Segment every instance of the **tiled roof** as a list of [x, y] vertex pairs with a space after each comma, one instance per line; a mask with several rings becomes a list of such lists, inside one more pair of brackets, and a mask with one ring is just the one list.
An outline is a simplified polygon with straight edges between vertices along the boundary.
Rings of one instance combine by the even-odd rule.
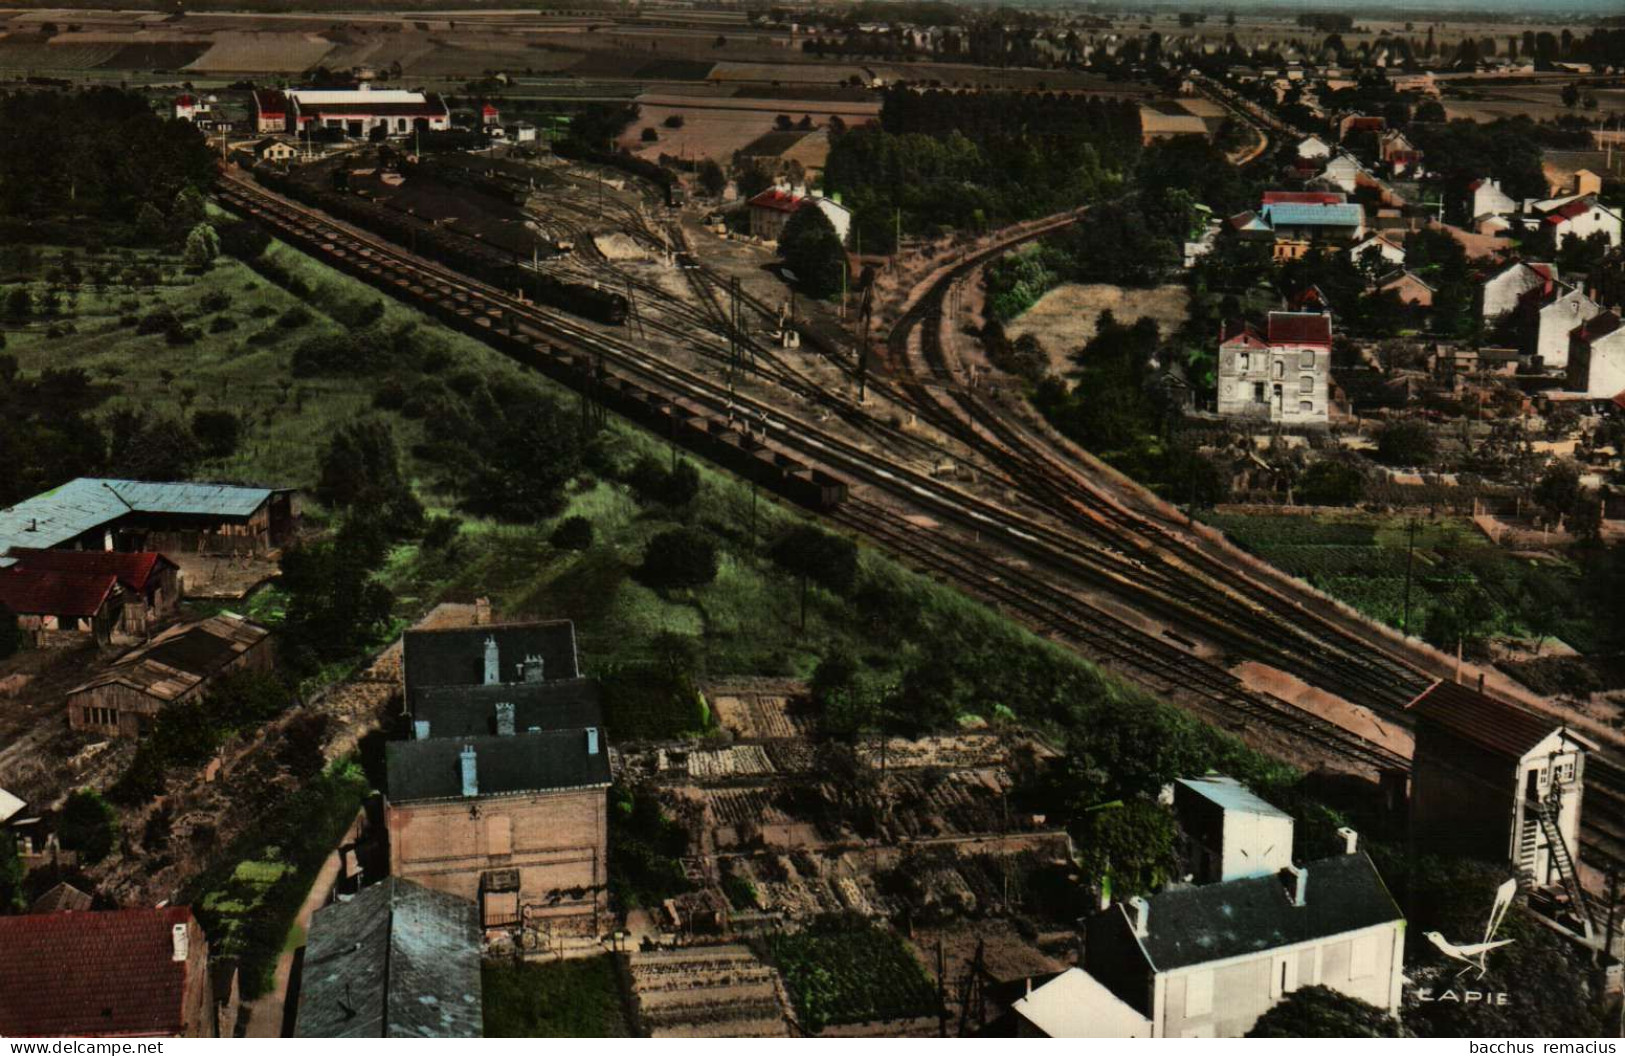
[[1595, 201], [1587, 198], [1576, 198], [1548, 212], [1545, 217], [1545, 222], [1555, 224], [1578, 217], [1587, 213], [1598, 206]]
[[388, 878], [359, 892], [353, 899], [317, 910], [310, 923], [302, 973], [295, 1038], [476, 1038], [483, 1034], [479, 920], [476, 904], [402, 879]]
[[180, 1033], [184, 1028], [186, 963], [173, 961], [172, 926], [193, 923], [192, 911], [187, 906], [0, 917], [0, 1036], [160, 1036]]
[[1330, 315], [1323, 313], [1270, 312], [1268, 319], [1268, 340], [1271, 345], [1308, 345], [1329, 346], [1332, 340]]
[[118, 577], [111, 573], [83, 573], [34, 570], [13, 567], [0, 569], [0, 604], [17, 614], [86, 618], [94, 617], [118, 588]]
[[1329, 204], [1279, 203], [1262, 206], [1260, 213], [1271, 225], [1357, 227], [1363, 223], [1364, 215], [1361, 205], [1344, 203]]
[[1262, 204], [1342, 204], [1346, 202], [1346, 196], [1343, 192], [1321, 191], [1265, 191], [1262, 196]]
[[1264, 346], [1265, 342], [1252, 325], [1243, 320], [1227, 320], [1223, 325], [1221, 332], [1221, 345], [1226, 345], [1234, 343], [1239, 344]]
[[272, 489], [219, 484], [134, 481], [117, 479], [79, 478], [0, 511], [0, 556], [15, 547], [52, 548], [134, 512], [217, 517], [223, 519], [247, 519], [273, 496]]
[[396, 804], [427, 800], [459, 799], [463, 797], [461, 751], [471, 746], [475, 753], [476, 787], [481, 797], [607, 786], [610, 782], [607, 747], [601, 731], [597, 733], [597, 752], [588, 754], [588, 731], [576, 729], [502, 736], [395, 741], [387, 743], [387, 785], [389, 801]]
[[753, 208], [762, 208], [780, 212], [794, 213], [808, 200], [778, 188], [771, 188], [750, 199], [748, 205]]
[[[1403, 919], [1402, 914], [1369, 858], [1363, 852], [1333, 857], [1306, 864], [1305, 905], [1294, 906], [1290, 876], [1275, 875], [1165, 890], [1149, 899], [1148, 934], [1138, 941], [1153, 970], [1163, 972], [1336, 936]], [[1106, 912], [1125, 915], [1121, 903]]]
[[1563, 725], [1556, 719], [1513, 704], [1490, 697], [1471, 688], [1451, 681], [1440, 680], [1417, 696], [1407, 707], [1417, 717], [1439, 725], [1457, 736], [1488, 750], [1514, 758], [1520, 758]]
[[269, 630], [241, 617], [222, 613], [204, 620], [171, 628], [147, 644], [131, 651], [94, 679], [69, 691], [70, 696], [105, 685], [119, 684], [165, 702], [177, 699], [220, 672], [225, 667], [269, 636]]
[[60, 572], [109, 573], [117, 576], [120, 583], [130, 591], [144, 593], [164, 567], [177, 568], [174, 562], [157, 552], [126, 553], [113, 551], [36, 550], [17, 549], [10, 555], [17, 559], [16, 567], [28, 570]]

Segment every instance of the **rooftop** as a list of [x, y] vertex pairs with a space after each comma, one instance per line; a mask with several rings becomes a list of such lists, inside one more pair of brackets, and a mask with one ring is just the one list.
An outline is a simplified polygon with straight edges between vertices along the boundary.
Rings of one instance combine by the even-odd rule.
[[[1149, 898], [1148, 933], [1137, 941], [1154, 970], [1162, 972], [1339, 935], [1402, 919], [1402, 914], [1369, 858], [1361, 852], [1342, 855], [1306, 864], [1305, 905], [1294, 906], [1290, 876], [1274, 875], [1166, 890]], [[1106, 912], [1127, 916], [1121, 903]]]
[[1265, 205], [1260, 209], [1260, 215], [1273, 226], [1314, 226], [1357, 227], [1362, 225], [1364, 220], [1363, 208], [1359, 205], [1346, 203], [1318, 204], [1285, 202]]
[[253, 515], [273, 494], [272, 489], [218, 484], [134, 481], [117, 479], [78, 478], [0, 511], [0, 556], [15, 548], [53, 548], [132, 513], [208, 516], [226, 519], [245, 519]]
[[1330, 314], [1310, 312], [1270, 312], [1268, 318], [1268, 340], [1271, 345], [1305, 345], [1330, 346], [1332, 338]]
[[1225, 810], [1273, 817], [1290, 818], [1290, 815], [1259, 797], [1243, 784], [1234, 778], [1220, 775], [1211, 775], [1199, 778], [1181, 779], [1177, 783]]
[[269, 636], [269, 630], [239, 616], [223, 613], [203, 620], [170, 628], [147, 644], [129, 652], [96, 678], [69, 691], [74, 694], [105, 685], [120, 684], [163, 701], [175, 700], [215, 675], [234, 660]]
[[1344, 192], [1324, 191], [1267, 191], [1262, 194], [1261, 202], [1266, 205], [1273, 204], [1345, 204], [1347, 200]]
[[521, 666], [530, 656], [540, 657], [543, 665], [542, 675], [547, 681], [580, 678], [573, 622], [566, 620], [555, 620], [440, 628], [410, 628], [403, 637], [403, 666], [405, 683], [410, 702], [415, 708], [426, 686], [481, 685], [484, 681], [486, 640], [494, 639], [498, 652], [498, 676], [504, 683], [523, 682]]
[[607, 750], [601, 731], [596, 731], [597, 752], [588, 753], [589, 732], [573, 728], [520, 735], [393, 741], [387, 744], [387, 785], [389, 801], [396, 803], [463, 798], [462, 749], [472, 747], [475, 755], [476, 785], [478, 796], [495, 796], [609, 786], [610, 778]]
[[9, 567], [0, 569], [0, 603], [16, 614], [90, 619], [99, 613], [108, 600], [118, 589], [118, 577], [112, 573], [64, 572]]
[[497, 735], [497, 704], [511, 704], [514, 708], [514, 729], [518, 734], [563, 729], [581, 729], [603, 726], [601, 695], [596, 680], [579, 678], [533, 683], [424, 687], [412, 712], [413, 721], [429, 723], [429, 736], [454, 738]]
[[66, 912], [0, 917], [0, 1021], [0, 1036], [149, 1036], [181, 1033], [185, 1025], [186, 963], [173, 961], [173, 925], [194, 923], [189, 907], [160, 907], [91, 912]]
[[178, 568], [173, 561], [161, 554], [154, 552], [127, 553], [114, 551], [32, 550], [18, 548], [10, 556], [16, 559], [16, 567], [25, 570], [76, 573], [113, 574], [125, 588], [138, 593], [146, 592], [154, 577], [165, 567]]
[[1013, 1005], [1013, 1010], [1049, 1038], [1107, 1038], [1150, 1037], [1151, 1022], [1082, 969], [1073, 966], [1019, 999]]
[[309, 1038], [471, 1038], [483, 1035], [479, 924], [476, 904], [397, 878], [387, 878], [345, 901], [316, 910], [309, 927], [294, 1037]]
[[[1438, 725], [1458, 737], [1492, 752], [1519, 759], [1564, 726], [1559, 720], [1508, 702], [1502, 701], [1455, 682], [1440, 680], [1418, 695], [1406, 708], [1418, 717]], [[1569, 732], [1570, 736], [1593, 748], [1590, 741]]]

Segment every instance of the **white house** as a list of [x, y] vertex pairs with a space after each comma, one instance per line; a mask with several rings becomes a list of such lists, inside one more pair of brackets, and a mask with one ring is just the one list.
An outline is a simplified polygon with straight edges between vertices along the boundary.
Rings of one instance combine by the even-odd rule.
[[1516, 212], [1518, 203], [1502, 190], [1499, 179], [1481, 178], [1467, 185], [1470, 198], [1468, 214], [1471, 220], [1476, 224], [1489, 217], [1506, 217]]
[[1173, 806], [1180, 828], [1191, 845], [1192, 866], [1197, 883], [1212, 883], [1272, 875], [1291, 865], [1294, 824], [1292, 816], [1269, 803], [1232, 777], [1217, 775], [1175, 781]]
[[1485, 322], [1493, 322], [1515, 309], [1526, 294], [1539, 288], [1546, 295], [1550, 295], [1558, 286], [1558, 270], [1554, 264], [1535, 262], [1519, 262], [1510, 265], [1487, 280], [1482, 287], [1481, 316]]
[[1323, 171], [1320, 178], [1325, 181], [1336, 186], [1346, 193], [1351, 194], [1357, 189], [1359, 177], [1363, 170], [1358, 161], [1349, 155], [1343, 154], [1331, 161]]
[[1404, 264], [1406, 257], [1404, 248], [1380, 234], [1371, 233], [1348, 248], [1350, 259], [1357, 264], [1365, 263], [1374, 259], [1387, 270], [1386, 266], [1400, 267]]
[[1612, 398], [1625, 392], [1625, 327], [1614, 312], [1604, 312], [1576, 328], [1570, 336], [1569, 371], [1569, 389], [1596, 398]]
[[1222, 416], [1291, 424], [1326, 425], [1329, 419], [1329, 386], [1332, 320], [1328, 312], [1270, 312], [1264, 335], [1248, 326], [1233, 327], [1221, 336], [1218, 371], [1217, 412]]
[[1299, 159], [1312, 160], [1325, 159], [1331, 157], [1331, 149], [1330, 145], [1316, 136], [1311, 135], [1301, 141], [1296, 148]]
[[1588, 195], [1572, 199], [1549, 210], [1543, 210], [1542, 225], [1554, 234], [1554, 244], [1560, 246], [1571, 237], [1586, 239], [1599, 232], [1605, 233], [1610, 247], [1617, 247], [1621, 244], [1622, 220], [1618, 213], [1600, 204], [1594, 196]]
[[1577, 288], [1568, 288], [1539, 309], [1534, 351], [1547, 369], [1561, 369], [1567, 367], [1570, 344], [1569, 338], [1575, 329], [1603, 312], [1602, 307]]

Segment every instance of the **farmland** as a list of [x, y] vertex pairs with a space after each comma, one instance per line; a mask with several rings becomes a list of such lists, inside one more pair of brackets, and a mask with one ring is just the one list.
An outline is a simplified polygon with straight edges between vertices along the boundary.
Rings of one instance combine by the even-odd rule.
[[620, 996], [620, 987], [612, 957], [607, 954], [585, 959], [544, 962], [486, 962], [482, 969], [484, 1037], [627, 1037], [631, 1034]]
[[782, 974], [803, 1025], [814, 1033], [832, 1025], [877, 1020], [898, 1020], [933, 1015], [938, 1011], [937, 994], [923, 968], [896, 934], [872, 927], [837, 920], [800, 933], [771, 936], [766, 942], [767, 955]]

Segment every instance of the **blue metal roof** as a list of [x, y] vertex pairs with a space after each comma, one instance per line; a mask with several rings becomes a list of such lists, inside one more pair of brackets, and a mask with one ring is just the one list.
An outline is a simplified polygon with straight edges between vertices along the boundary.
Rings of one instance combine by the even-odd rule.
[[132, 512], [214, 516], [225, 518], [246, 518], [260, 508], [273, 494], [272, 489], [215, 484], [152, 482], [102, 478], [77, 478], [55, 489], [33, 497], [0, 512], [0, 556], [15, 547], [52, 548]]
[[1334, 204], [1272, 203], [1263, 207], [1260, 212], [1273, 226], [1287, 225], [1294, 226], [1360, 226], [1363, 222], [1363, 207], [1357, 204]]
[[1284, 818], [1291, 816], [1259, 797], [1233, 777], [1213, 775], [1194, 779], [1181, 779], [1178, 783], [1219, 806], [1224, 810]]

